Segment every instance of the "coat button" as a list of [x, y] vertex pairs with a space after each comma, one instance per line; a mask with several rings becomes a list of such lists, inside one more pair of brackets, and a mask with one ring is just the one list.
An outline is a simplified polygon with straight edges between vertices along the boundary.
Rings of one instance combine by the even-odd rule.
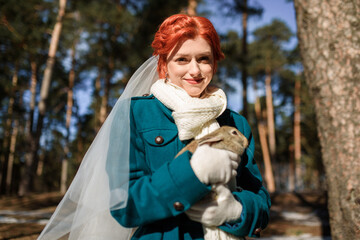
[[173, 205], [175, 210], [179, 211], [183, 211], [184, 209], [184, 205], [183, 204], [179, 202], [175, 202]]
[[256, 228], [254, 232], [255, 235], [261, 234], [259, 233], [263, 230], [260, 228]]
[[164, 140], [162, 136], [157, 136], [155, 139], [155, 143], [160, 144], [161, 144], [165, 141]]

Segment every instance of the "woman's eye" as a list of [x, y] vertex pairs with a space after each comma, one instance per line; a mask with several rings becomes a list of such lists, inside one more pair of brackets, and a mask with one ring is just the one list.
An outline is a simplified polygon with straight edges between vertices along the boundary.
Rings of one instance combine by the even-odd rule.
[[179, 58], [175, 61], [180, 62], [186, 62], [188, 60], [185, 58]]
[[210, 61], [210, 57], [206, 56], [202, 56], [204, 57], [200, 57], [198, 61], [201, 62], [205, 63], [209, 63]]

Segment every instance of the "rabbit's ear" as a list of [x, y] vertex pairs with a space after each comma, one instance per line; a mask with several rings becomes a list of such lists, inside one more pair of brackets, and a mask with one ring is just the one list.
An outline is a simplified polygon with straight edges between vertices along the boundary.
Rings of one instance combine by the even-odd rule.
[[225, 139], [221, 136], [217, 136], [213, 135], [211, 136], [206, 136], [200, 139], [199, 140], [198, 146], [199, 144], [199, 146], [205, 144], [207, 144], [211, 146], [213, 144], [224, 140]]

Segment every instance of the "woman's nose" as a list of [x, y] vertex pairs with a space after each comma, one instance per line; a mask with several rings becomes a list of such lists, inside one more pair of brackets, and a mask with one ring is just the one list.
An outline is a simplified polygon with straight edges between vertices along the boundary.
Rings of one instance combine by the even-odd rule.
[[198, 76], [200, 73], [200, 68], [198, 62], [194, 60], [192, 60], [189, 65], [189, 74], [192, 76]]

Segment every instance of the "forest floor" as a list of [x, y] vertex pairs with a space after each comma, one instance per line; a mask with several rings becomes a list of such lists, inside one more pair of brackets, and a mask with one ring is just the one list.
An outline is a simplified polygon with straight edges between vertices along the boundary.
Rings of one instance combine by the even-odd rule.
[[[301, 240], [305, 239], [318, 240], [330, 240], [329, 218], [328, 220], [327, 203], [325, 194], [313, 193], [284, 193], [272, 195], [272, 203], [269, 226], [261, 233], [261, 239], [268, 240], [278, 240], [282, 239], [293, 240]], [[41, 194], [34, 194], [23, 198], [15, 197], [0, 197], [0, 240], [14, 239], [19, 240], [31, 240], [36, 239], [44, 227], [49, 218], [62, 197], [59, 193], [45, 193]]]

